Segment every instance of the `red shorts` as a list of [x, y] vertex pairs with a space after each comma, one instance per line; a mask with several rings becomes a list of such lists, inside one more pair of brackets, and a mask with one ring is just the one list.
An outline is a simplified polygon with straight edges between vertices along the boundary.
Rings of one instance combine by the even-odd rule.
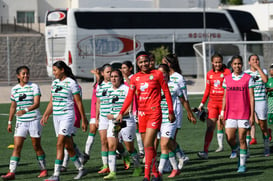
[[161, 130], [160, 129], [162, 121], [162, 115], [161, 111], [159, 112], [156, 111], [151, 114], [151, 113], [148, 114], [142, 111], [138, 111], [138, 117], [139, 129], [139, 133], [144, 133], [146, 132], [146, 128], [149, 128]]
[[208, 110], [208, 119], [218, 119], [219, 115], [220, 115], [222, 107], [222, 103], [218, 102], [209, 102], [207, 106]]

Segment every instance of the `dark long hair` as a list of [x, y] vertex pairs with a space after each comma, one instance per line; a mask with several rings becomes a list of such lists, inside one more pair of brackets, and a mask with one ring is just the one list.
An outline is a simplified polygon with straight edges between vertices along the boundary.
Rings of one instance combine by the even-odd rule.
[[181, 68], [180, 68], [177, 56], [176, 54], [169, 54], [163, 57], [167, 60], [166, 61], [170, 63], [170, 68], [171, 68], [176, 72], [180, 74], [182, 74]]
[[124, 61], [122, 64], [126, 65], [129, 69], [132, 68], [131, 73], [132, 74], [134, 74], [134, 69], [133, 65], [131, 61]]
[[101, 75], [104, 70], [108, 67], [112, 67], [111, 68], [113, 67], [109, 64], [104, 64], [100, 69], [100, 75], [99, 73], [100, 77], [98, 85], [102, 85], [100, 84], [104, 81], [104, 77]]
[[[19, 66], [16, 70], [16, 74], [19, 75], [22, 69], [26, 69], [30, 74], [30, 70], [27, 66], [23, 65], [24, 66]], [[16, 79], [18, 80], [18, 83], [20, 83], [20, 79]]]
[[71, 68], [68, 66], [67, 65], [65, 62], [61, 61], [58, 61], [54, 63], [53, 66], [57, 67], [59, 69], [64, 69], [64, 74], [68, 77], [69, 77], [77, 82], [77, 81], [73, 73], [72, 72]]

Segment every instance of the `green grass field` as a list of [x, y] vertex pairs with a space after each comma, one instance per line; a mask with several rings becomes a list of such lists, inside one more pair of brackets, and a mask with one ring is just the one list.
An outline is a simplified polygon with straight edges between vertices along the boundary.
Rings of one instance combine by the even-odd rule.
[[[237, 174], [237, 159], [229, 159], [230, 149], [225, 140], [224, 143], [225, 152], [217, 153], [213, 152], [217, 147], [216, 132], [210, 147], [209, 158], [208, 160], [200, 160], [197, 155], [197, 152], [202, 150], [203, 148], [204, 135], [206, 126], [205, 123], [198, 121], [196, 125], [191, 124], [184, 118], [183, 126], [177, 137], [179, 143], [190, 158], [189, 162], [183, 169], [181, 175], [173, 179], [167, 179], [168, 173], [164, 174], [164, 180], [208, 180], [221, 180], [225, 181], [236, 180], [258, 181], [259, 180], [268, 181], [273, 180], [273, 163], [272, 156], [268, 157], [263, 157], [263, 142], [261, 132], [257, 126], [256, 132], [258, 145], [251, 146], [251, 156], [247, 162], [247, 172], [243, 174]], [[32, 148], [31, 140], [27, 137], [21, 156], [21, 160], [16, 175], [16, 180], [24, 180], [33, 181], [44, 180], [36, 178], [39, 173], [39, 169], [35, 154]], [[0, 175], [4, 174], [8, 171], [9, 163], [9, 159], [13, 149], [8, 149], [7, 146], [13, 143], [13, 134], [9, 134], [6, 130], [8, 120], [9, 104], [0, 104], [0, 126], [2, 134], [1, 133], [0, 150]], [[56, 143], [56, 139], [53, 127], [52, 118], [51, 116], [48, 124], [44, 127], [42, 137], [42, 145], [46, 153], [47, 166], [50, 176], [53, 172], [54, 164], [56, 153], [55, 145]], [[101, 165], [99, 135], [97, 134], [95, 142], [91, 151], [91, 157], [85, 166], [90, 173], [81, 180], [103, 180], [103, 176], [98, 174], [97, 172]], [[117, 160], [117, 180], [141, 181], [143, 177], [130, 177], [134, 169], [124, 170], [122, 160]], [[68, 172], [63, 173], [60, 178], [64, 181], [73, 179], [77, 172], [73, 164], [70, 161]], [[77, 135], [74, 140], [83, 151], [88, 133], [84, 133], [79, 130]], [[195, 107], [199, 105], [202, 96], [190, 96], [190, 101], [191, 107]], [[84, 100], [84, 103], [86, 114], [90, 115], [90, 100]], [[45, 109], [47, 102], [42, 102], [40, 109], [42, 114]], [[15, 120], [13, 120], [13, 125], [14, 127]]]

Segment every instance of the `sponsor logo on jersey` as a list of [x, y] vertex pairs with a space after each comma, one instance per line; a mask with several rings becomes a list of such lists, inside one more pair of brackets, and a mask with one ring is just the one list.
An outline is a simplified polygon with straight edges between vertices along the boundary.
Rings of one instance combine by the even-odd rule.
[[156, 126], [156, 122], [154, 122], [151, 124], [154, 128]]
[[20, 94], [19, 97], [19, 101], [24, 101], [22, 100], [26, 99], [27, 95], [23, 93], [24, 94]]
[[139, 81], [139, 77], [136, 77], [136, 81]]
[[148, 87], [149, 85], [146, 81], [145, 83], [141, 83], [140, 88], [141, 91], [145, 91]]
[[219, 80], [215, 80], [214, 83], [214, 87], [219, 87], [221, 83]]
[[214, 78], [213, 77], [213, 75], [210, 75], [210, 79]]

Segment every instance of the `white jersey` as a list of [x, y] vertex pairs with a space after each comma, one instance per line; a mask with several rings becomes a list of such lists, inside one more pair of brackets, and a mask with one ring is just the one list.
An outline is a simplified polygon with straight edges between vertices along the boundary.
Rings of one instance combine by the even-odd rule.
[[[180, 74], [176, 72], [175, 72], [171, 75], [170, 76], [170, 81], [174, 82], [174, 83], [178, 84], [178, 85], [183, 93], [185, 100], [188, 100], [187, 91], [186, 82], [183, 76]], [[180, 104], [180, 101], [178, 101], [178, 104]]]
[[[20, 84], [15, 85], [11, 90], [11, 98], [10, 96], [11, 101], [15, 101], [17, 106], [16, 109], [16, 111], [24, 110], [26, 108], [34, 104], [34, 97], [37, 96], [41, 96], [41, 94], [40, 89], [38, 85], [34, 83], [28, 82], [27, 84], [22, 87]], [[36, 109], [29, 112], [28, 112], [21, 116], [17, 116], [17, 121], [23, 122], [27, 122], [32, 121], [36, 119], [40, 119], [40, 113], [39, 108]]]
[[[179, 97], [183, 96], [183, 94], [180, 88], [177, 83], [170, 81], [169, 80], [168, 85], [172, 99], [173, 103], [173, 109], [176, 110], [176, 107], [181, 105], [177, 105], [177, 101], [179, 101], [180, 103]], [[165, 123], [170, 123], [169, 119], [168, 118], [169, 111], [168, 110], [168, 105], [165, 97], [163, 93], [163, 91], [161, 91], [162, 100], [161, 101], [162, 117], [162, 124]]]
[[[254, 89], [254, 100], [257, 101], [265, 101], [266, 99], [266, 93], [265, 84], [262, 80], [261, 76], [258, 71], [256, 71], [254, 72], [249, 69], [244, 72], [246, 73], [252, 76], [252, 77], [254, 81], [255, 86]], [[267, 74], [267, 72], [264, 68], [263, 71], [266, 76]]]
[[69, 77], [68, 77], [61, 81], [58, 79], [57, 79], [52, 82], [51, 89], [52, 100], [53, 108], [53, 115], [55, 116], [59, 116], [68, 114], [68, 111], [72, 111], [74, 110], [74, 106], [73, 95], [78, 94], [80, 94], [80, 90], [79, 86], [76, 81], [72, 79]]
[[[243, 77], [244, 73], [243, 71], [239, 76], [238, 74], [238, 76], [233, 73], [232, 74], [232, 79], [235, 80], [239, 80]], [[249, 86], [248, 84], [249, 88], [254, 88], [254, 82], [252, 76], [249, 81]], [[225, 90], [226, 88], [226, 81], [224, 77], [224, 80], [222, 86]]]
[[[111, 106], [110, 114], [114, 115], [118, 115], [120, 111], [127, 96], [129, 89], [129, 87], [124, 84], [122, 84], [119, 88], [115, 89], [112, 87], [108, 89], [108, 93], [107, 93], [110, 99], [110, 103], [109, 103]], [[132, 119], [127, 119], [131, 117], [128, 114], [127, 116], [123, 116], [123, 119], [125, 119], [125, 121], [135, 121]]]
[[100, 99], [100, 116], [105, 117], [107, 117], [107, 114], [111, 113], [110, 112], [111, 105], [109, 103], [110, 99], [108, 95], [107, 94], [109, 87], [110, 89], [112, 85], [110, 81], [106, 83], [104, 82], [102, 82], [99, 86], [98, 84], [96, 95], [97, 98]]

